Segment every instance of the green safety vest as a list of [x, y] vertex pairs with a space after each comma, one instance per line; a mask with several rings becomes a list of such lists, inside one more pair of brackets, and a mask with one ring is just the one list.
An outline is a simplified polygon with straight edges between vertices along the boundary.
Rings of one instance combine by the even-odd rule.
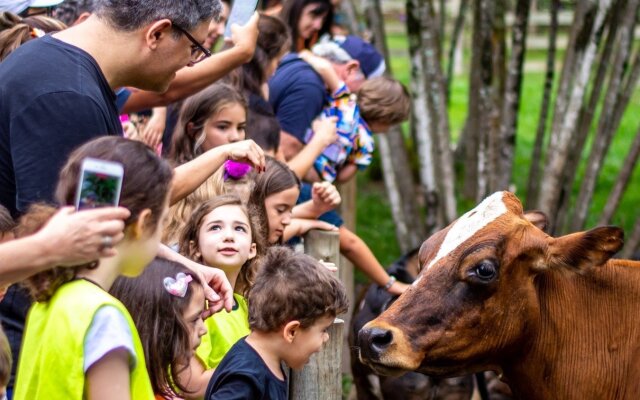
[[49, 301], [34, 303], [29, 312], [18, 365], [14, 397], [15, 400], [34, 400], [38, 399], [57, 400], [80, 400], [85, 398], [84, 349], [84, 341], [95, 314], [100, 307], [107, 305], [114, 306], [125, 316], [130, 328], [136, 357], [135, 366], [130, 371], [130, 390], [132, 400], [153, 399], [154, 395], [146, 367], [143, 350], [137, 330], [129, 313], [122, 303], [95, 285], [85, 280], [80, 279], [69, 282], [61, 286]]
[[236, 305], [230, 314], [223, 310], [206, 319], [204, 322], [208, 332], [201, 339], [201, 343], [196, 350], [196, 354], [203, 363], [206, 369], [216, 368], [226, 354], [237, 341], [250, 333], [248, 321], [248, 307], [246, 299], [237, 293], [234, 293], [234, 298]]

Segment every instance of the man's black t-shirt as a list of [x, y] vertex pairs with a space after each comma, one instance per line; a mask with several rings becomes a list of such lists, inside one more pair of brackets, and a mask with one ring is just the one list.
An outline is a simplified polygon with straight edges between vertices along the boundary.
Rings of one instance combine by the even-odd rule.
[[274, 375], [257, 352], [246, 342], [246, 338], [242, 338], [230, 349], [216, 369], [205, 394], [205, 400], [288, 400], [288, 380], [281, 380]]
[[49, 36], [27, 42], [17, 49], [0, 64], [0, 203], [9, 209], [14, 217], [25, 212], [30, 204], [38, 201], [51, 202], [59, 171], [75, 148], [96, 137], [107, 135], [120, 135], [122, 130], [115, 102], [115, 95], [95, 60], [85, 51]]

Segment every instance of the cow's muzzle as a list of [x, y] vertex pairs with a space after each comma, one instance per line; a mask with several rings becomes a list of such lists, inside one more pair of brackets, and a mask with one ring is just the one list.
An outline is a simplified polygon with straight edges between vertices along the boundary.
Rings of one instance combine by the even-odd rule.
[[378, 361], [392, 343], [394, 338], [393, 333], [391, 330], [374, 327], [370, 328], [365, 327], [358, 332], [358, 340], [362, 359], [367, 359], [373, 361]]

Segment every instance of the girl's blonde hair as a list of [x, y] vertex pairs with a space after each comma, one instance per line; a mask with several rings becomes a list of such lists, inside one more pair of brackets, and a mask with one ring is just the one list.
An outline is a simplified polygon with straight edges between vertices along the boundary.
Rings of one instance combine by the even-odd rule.
[[236, 282], [235, 291], [247, 297], [251, 287], [254, 281], [254, 277], [256, 272], [255, 267], [265, 248], [261, 234], [257, 227], [255, 215], [248, 207], [244, 205], [241, 199], [235, 195], [228, 194], [215, 197], [199, 205], [193, 212], [181, 231], [178, 244], [180, 253], [186, 257], [197, 262], [202, 262], [202, 257], [197, 254], [200, 252], [199, 245], [199, 231], [206, 216], [219, 207], [230, 205], [239, 207], [247, 217], [251, 231], [252, 242], [256, 244], [256, 251], [257, 255], [252, 259], [247, 260], [242, 266]]

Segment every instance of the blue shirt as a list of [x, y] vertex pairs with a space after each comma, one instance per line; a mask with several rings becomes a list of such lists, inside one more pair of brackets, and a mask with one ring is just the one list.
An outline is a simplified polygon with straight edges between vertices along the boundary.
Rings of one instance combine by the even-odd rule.
[[312, 122], [322, 111], [327, 97], [327, 93], [323, 80], [308, 63], [299, 58], [296, 53], [290, 53], [283, 58], [274, 75], [269, 82], [269, 99], [282, 130], [296, 137], [301, 143], [305, 143], [305, 134], [311, 126]]
[[10, 210], [14, 217], [24, 212], [31, 203], [39, 201], [51, 202], [59, 172], [72, 150], [96, 137], [122, 133], [114, 94], [96, 61], [85, 51], [47, 35], [24, 44], [9, 55], [0, 65], [0, 162], [0, 203]]
[[204, 399], [209, 400], [288, 400], [288, 383], [284, 374], [286, 380], [281, 380], [273, 374], [259, 354], [246, 342], [246, 338], [242, 338], [230, 349], [216, 369], [211, 380], [208, 385]]

